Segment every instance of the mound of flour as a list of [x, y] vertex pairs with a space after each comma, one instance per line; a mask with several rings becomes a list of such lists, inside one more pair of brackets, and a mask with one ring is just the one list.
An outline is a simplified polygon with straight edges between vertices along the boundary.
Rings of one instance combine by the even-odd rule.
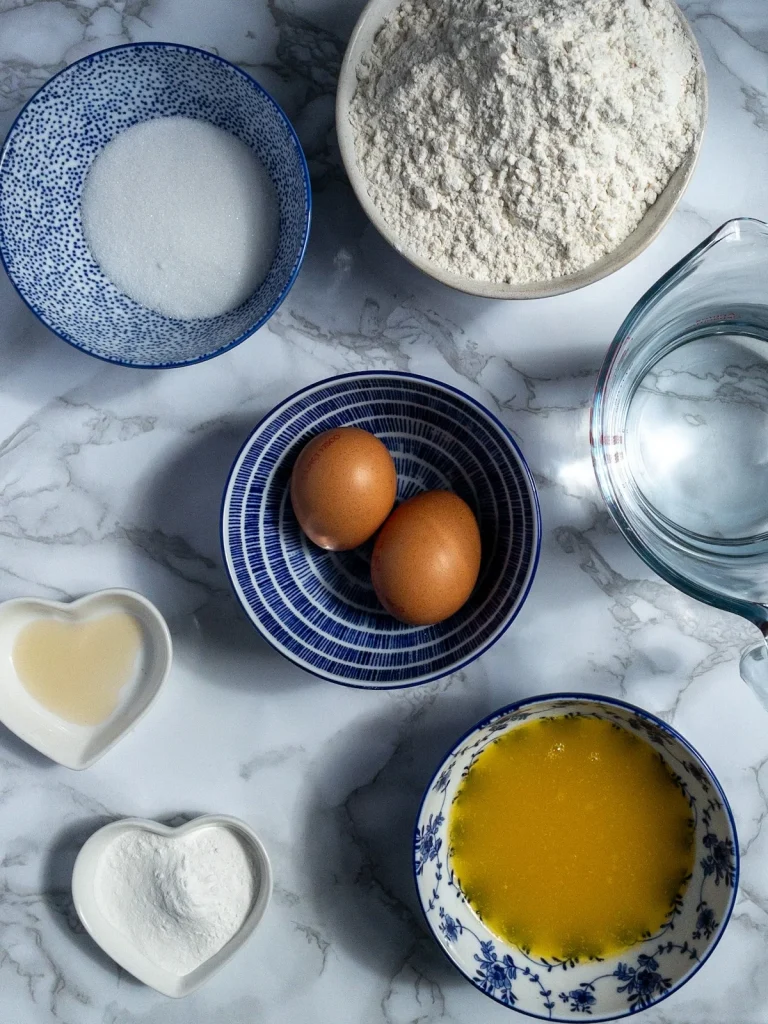
[[632, 232], [691, 147], [699, 120], [696, 55], [674, 8], [665, 0], [403, 0], [379, 32], [357, 70], [358, 86], [350, 108], [357, 156], [371, 199], [404, 245], [443, 268], [477, 280], [522, 283], [549, 279], [581, 270], [615, 248]]

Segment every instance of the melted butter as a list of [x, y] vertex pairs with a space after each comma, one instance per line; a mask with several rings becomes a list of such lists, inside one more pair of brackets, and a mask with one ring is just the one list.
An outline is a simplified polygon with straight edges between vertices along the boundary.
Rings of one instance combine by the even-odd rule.
[[12, 661], [18, 677], [27, 691], [43, 706], [66, 721], [82, 725], [96, 725], [104, 722], [116, 708], [121, 690], [131, 678], [141, 643], [141, 628], [135, 617], [123, 612], [115, 612], [81, 622], [69, 622], [42, 618], [30, 623], [20, 630], [12, 651]]
[[449, 856], [463, 891], [488, 928], [502, 938], [541, 957], [564, 959], [612, 955], [661, 927], [690, 877], [694, 855], [691, 810], [667, 767], [647, 742], [607, 721], [586, 717], [561, 717], [521, 724], [499, 738], [480, 754], [458, 790], [449, 821]]

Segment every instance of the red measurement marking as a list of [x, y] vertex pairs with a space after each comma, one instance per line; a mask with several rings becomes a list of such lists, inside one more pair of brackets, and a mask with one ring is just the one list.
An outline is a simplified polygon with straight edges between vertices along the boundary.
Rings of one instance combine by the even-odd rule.
[[694, 322], [694, 326], [696, 326], [726, 320], [732, 320], [736, 319], [736, 314], [733, 312], [729, 312], [725, 313], [717, 313], [705, 318], [700, 319]]

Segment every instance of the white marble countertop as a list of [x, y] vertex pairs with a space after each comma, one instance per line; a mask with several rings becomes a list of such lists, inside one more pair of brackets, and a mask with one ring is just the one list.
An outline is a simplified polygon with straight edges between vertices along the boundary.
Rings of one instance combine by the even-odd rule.
[[[743, 858], [740, 894], [728, 932], [706, 966], [679, 992], [643, 1017], [650, 1024], [768, 1024], [768, 716], [738, 676], [738, 656], [753, 633], [737, 619], [686, 599], [652, 576], [616, 532], [596, 492], [588, 454], [588, 409], [597, 367], [614, 332], [634, 301], [672, 263], [732, 214], [768, 218], [768, 3], [764, 0], [689, 0], [684, 4], [704, 53], [710, 80], [710, 121], [697, 171], [678, 211], [659, 239], [631, 266], [578, 294], [524, 304], [474, 300], [433, 283], [396, 256], [367, 223], [343, 178], [333, 135], [333, 81], [361, 0], [0, 0], [0, 136], [26, 98], [57, 69], [93, 50], [131, 40], [175, 40], [206, 47], [242, 65], [279, 98], [299, 130], [315, 180], [315, 216], [307, 260], [287, 303], [258, 335], [214, 361], [175, 371], [146, 372], [105, 365], [74, 350], [41, 327], [0, 274], [0, 599], [29, 594], [60, 598], [112, 585], [136, 588], [160, 605], [173, 631], [177, 654], [169, 686], [148, 718], [99, 763], [81, 775], [48, 762], [5, 731], [0, 732], [0, 1016], [1, 1024], [411, 1024], [437, 1021], [505, 1024], [512, 1016], [465, 983], [426, 934], [416, 907], [410, 864], [411, 829], [420, 792], [448, 744], [477, 719], [514, 698], [564, 688], [619, 695], [664, 717], [688, 737], [718, 773], [736, 814]], [[438, 683], [405, 691], [371, 693], [340, 688], [299, 672], [266, 647], [239, 612], [222, 568], [217, 535], [221, 491], [233, 456], [252, 425], [273, 404], [307, 382], [345, 370], [394, 367], [433, 375], [468, 391], [498, 413], [519, 440], [540, 488], [544, 528], [542, 560], [533, 591], [519, 619], [498, 645], [467, 670]], [[276, 877], [275, 899], [250, 945], [208, 985], [184, 1001], [170, 1001], [136, 982], [97, 950], [73, 914], [69, 886], [74, 856], [91, 831], [114, 816], [187, 817], [211, 810], [245, 818], [269, 846]]]

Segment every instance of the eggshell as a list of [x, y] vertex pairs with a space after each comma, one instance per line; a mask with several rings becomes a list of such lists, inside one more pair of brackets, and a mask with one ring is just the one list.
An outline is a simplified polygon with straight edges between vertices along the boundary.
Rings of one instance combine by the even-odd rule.
[[382, 524], [391, 510], [395, 500], [397, 483], [395, 465], [385, 445], [370, 432], [355, 427], [345, 427], [327, 431], [313, 438], [299, 454], [291, 478], [291, 499], [294, 511], [301, 527], [310, 539], [324, 549], [338, 551], [349, 550], [368, 540]]
[[434, 624], [451, 616], [463, 606], [470, 596], [477, 580], [481, 558], [481, 540], [477, 522], [469, 506], [459, 496], [447, 491], [429, 491], [407, 500], [390, 515], [376, 540], [371, 565], [372, 582], [378, 598], [390, 614], [401, 621], [414, 625]]

